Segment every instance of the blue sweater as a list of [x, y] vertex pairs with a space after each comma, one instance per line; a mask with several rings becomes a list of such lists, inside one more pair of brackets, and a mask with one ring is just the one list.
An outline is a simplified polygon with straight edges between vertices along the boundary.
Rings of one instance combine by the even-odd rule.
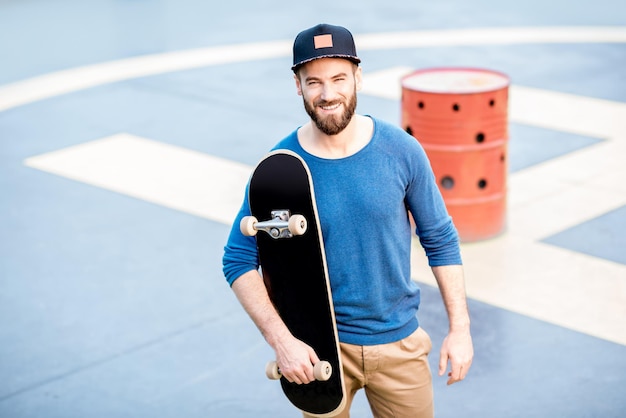
[[[417, 141], [399, 128], [374, 118], [374, 134], [368, 145], [354, 155], [340, 159], [323, 159], [307, 153], [300, 145], [295, 131], [278, 143], [274, 149], [289, 149], [301, 155], [311, 171], [326, 254], [340, 341], [352, 344], [367, 345], [386, 344], [406, 337], [418, 328], [417, 312], [420, 301], [420, 289], [410, 277], [411, 230], [407, 208], [415, 218], [416, 232], [432, 266], [461, 264], [457, 232], [447, 212], [426, 155]], [[223, 257], [224, 274], [231, 285], [242, 274], [259, 268], [255, 239], [243, 236], [239, 231], [239, 220], [250, 213], [246, 194], [242, 207], [234, 223]]]

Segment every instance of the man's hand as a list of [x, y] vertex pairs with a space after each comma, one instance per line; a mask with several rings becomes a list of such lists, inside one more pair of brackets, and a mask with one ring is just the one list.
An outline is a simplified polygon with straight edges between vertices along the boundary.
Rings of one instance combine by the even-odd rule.
[[437, 281], [448, 316], [450, 326], [448, 335], [443, 341], [440, 353], [439, 375], [443, 376], [447, 368], [448, 360], [450, 363], [449, 379], [446, 384], [450, 385], [464, 379], [468, 372], [473, 358], [473, 346], [470, 331], [470, 320], [467, 305], [465, 290], [463, 269], [461, 265], [450, 265], [446, 266], [431, 267]]
[[312, 348], [298, 339], [291, 337], [280, 343], [276, 348], [276, 360], [282, 375], [290, 382], [298, 384], [306, 384], [315, 380], [313, 369], [313, 365], [318, 363], [320, 360]]
[[233, 283], [232, 288], [241, 304], [259, 329], [271, 347], [275, 350], [277, 364], [283, 376], [289, 381], [299, 384], [308, 383], [314, 380], [313, 365], [318, 363], [319, 359], [313, 349], [293, 336], [280, 317], [270, 300], [262, 278], [258, 271], [253, 270], [242, 275]]
[[439, 370], [439, 376], [443, 376], [447, 368], [448, 360], [450, 363], [450, 371], [448, 374], [449, 378], [447, 382], [448, 386], [464, 379], [468, 372], [471, 366], [473, 357], [473, 345], [471, 336], [469, 330], [464, 331], [451, 331], [443, 341], [440, 353]]

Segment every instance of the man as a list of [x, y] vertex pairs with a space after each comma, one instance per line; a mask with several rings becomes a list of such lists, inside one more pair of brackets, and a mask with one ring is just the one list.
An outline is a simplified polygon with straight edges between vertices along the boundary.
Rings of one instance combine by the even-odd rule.
[[[457, 232], [447, 212], [424, 151], [416, 140], [395, 126], [371, 117], [356, 114], [356, 91], [361, 88], [362, 75], [352, 35], [343, 27], [321, 24], [297, 34], [293, 48], [293, 67], [296, 89], [311, 120], [278, 143], [275, 148], [290, 149], [303, 157], [311, 170], [325, 247], [341, 349], [348, 403], [340, 416], [348, 418], [350, 404], [357, 390], [364, 388], [375, 417], [433, 417], [432, 379], [427, 360], [431, 345], [430, 338], [420, 326], [416, 315], [420, 301], [420, 289], [410, 277], [411, 226], [407, 210], [415, 220], [416, 230], [438, 283], [449, 318], [449, 332], [440, 350], [439, 375], [444, 375], [449, 361], [448, 385], [463, 380], [471, 364], [473, 352]], [[258, 270], [258, 257], [254, 239], [242, 235], [238, 229], [240, 219], [250, 213], [246, 197], [229, 237], [223, 260], [225, 275], [240, 302], [275, 352], [278, 365], [284, 377], [293, 383], [306, 384], [314, 379], [312, 366], [320, 360], [312, 348], [293, 337], [273, 307]]]

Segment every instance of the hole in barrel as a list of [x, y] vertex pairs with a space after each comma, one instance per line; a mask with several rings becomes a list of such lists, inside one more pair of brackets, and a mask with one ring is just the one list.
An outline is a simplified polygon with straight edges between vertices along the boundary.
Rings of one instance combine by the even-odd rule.
[[450, 176], [446, 176], [442, 178], [440, 182], [441, 186], [445, 189], [452, 189], [454, 186], [454, 179]]
[[423, 109], [425, 106], [423, 101], [419, 101], [418, 103], [418, 107], [419, 109]]
[[487, 180], [485, 179], [480, 179], [478, 182], [478, 188], [481, 189], [485, 189], [487, 186]]
[[495, 100], [493, 99], [492, 98], [489, 102], [489, 106], [492, 107], [496, 106], [495, 105]]
[[453, 111], [458, 112], [460, 109], [460, 105], [458, 103], [454, 103], [452, 107]]
[[476, 134], [476, 141], [477, 143], [481, 143], [484, 142], [485, 138], [485, 137], [484, 133], [480, 132]]
[[405, 130], [409, 135], [413, 136], [413, 134], [412, 130], [410, 126], [407, 126]]

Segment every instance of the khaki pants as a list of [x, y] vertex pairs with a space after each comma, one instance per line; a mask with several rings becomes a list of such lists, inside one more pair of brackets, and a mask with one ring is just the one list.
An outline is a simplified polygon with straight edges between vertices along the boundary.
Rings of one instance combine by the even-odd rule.
[[[348, 418], [352, 400], [359, 389], [364, 388], [369, 403], [375, 418], [430, 418], [434, 417], [432, 377], [428, 363], [427, 356], [433, 346], [429, 336], [421, 327], [413, 334], [402, 340], [388, 344], [373, 346], [358, 346], [341, 343], [341, 347], [347, 402], [345, 409], [337, 417]], [[304, 413], [305, 418], [310, 416]]]

